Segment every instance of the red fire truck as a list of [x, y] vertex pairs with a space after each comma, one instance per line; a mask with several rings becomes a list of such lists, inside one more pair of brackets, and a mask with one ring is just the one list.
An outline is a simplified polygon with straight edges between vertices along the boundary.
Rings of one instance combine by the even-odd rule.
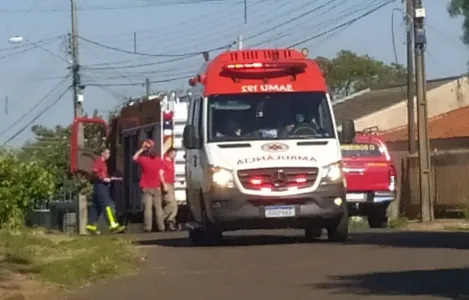
[[[111, 156], [108, 162], [109, 174], [123, 177], [123, 182], [112, 182], [111, 193], [116, 205], [116, 213], [122, 222], [140, 223], [142, 219], [143, 208], [140, 195], [140, 189], [138, 185], [140, 173], [138, 165], [132, 162], [132, 157], [145, 139], [151, 139], [159, 146], [160, 156], [164, 155], [173, 145], [173, 113], [169, 102], [161, 98], [148, 99], [144, 98], [137, 101], [129, 102], [109, 124], [104, 120], [99, 118], [76, 118], [73, 123], [70, 145], [70, 165], [72, 173], [81, 173], [90, 176], [92, 163], [99, 153], [99, 148], [105, 145], [110, 148]], [[94, 127], [93, 133], [102, 132], [97, 136], [93, 136], [94, 143], [85, 140], [85, 146], [79, 147], [78, 142], [79, 126], [83, 127], [86, 136], [87, 128]], [[97, 126], [102, 130], [96, 130]]]

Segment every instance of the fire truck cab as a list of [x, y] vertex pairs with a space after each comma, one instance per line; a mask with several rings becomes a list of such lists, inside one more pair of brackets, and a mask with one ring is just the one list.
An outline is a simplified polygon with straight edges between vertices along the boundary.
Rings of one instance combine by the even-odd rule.
[[[220, 243], [224, 231], [252, 229], [303, 228], [307, 237], [315, 237], [324, 227], [327, 231], [329, 239], [342, 242], [348, 240], [348, 214], [340, 144], [329, 94], [321, 71], [317, 64], [298, 51], [287, 49], [257, 49], [225, 52], [208, 62], [198, 75], [188, 81], [192, 87], [187, 122], [183, 134], [183, 142], [186, 152], [186, 179], [187, 199], [191, 220], [188, 224], [189, 238], [193, 244]], [[341, 143], [351, 143], [356, 135], [353, 120], [342, 123]]]

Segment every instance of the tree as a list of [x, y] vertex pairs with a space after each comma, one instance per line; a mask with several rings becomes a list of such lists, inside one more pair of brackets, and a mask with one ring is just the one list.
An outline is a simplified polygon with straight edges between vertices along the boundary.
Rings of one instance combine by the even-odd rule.
[[36, 203], [49, 200], [54, 193], [55, 185], [54, 175], [43, 162], [39, 160], [31, 159], [27, 162], [21, 161], [17, 155], [12, 152], [2, 151], [0, 155], [0, 226], [4, 226], [15, 227], [23, 224], [25, 211]]
[[451, 1], [448, 7], [448, 11], [451, 17], [457, 17], [461, 16], [465, 19], [464, 20], [462, 27], [463, 30], [462, 41], [464, 44], [469, 45], [469, 0], [451, 0]]
[[406, 79], [406, 69], [401, 65], [393, 63], [388, 65], [367, 55], [360, 55], [348, 50], [341, 50], [335, 58], [330, 59], [323, 57], [317, 57], [316, 60], [323, 71], [328, 85], [334, 95], [344, 97], [364, 89], [377, 85], [401, 83]]

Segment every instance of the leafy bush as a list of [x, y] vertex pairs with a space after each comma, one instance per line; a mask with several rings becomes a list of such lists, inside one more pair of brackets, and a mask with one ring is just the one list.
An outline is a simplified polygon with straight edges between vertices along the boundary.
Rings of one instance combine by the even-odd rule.
[[4, 152], [0, 154], [0, 226], [16, 227], [23, 224], [25, 211], [32, 206], [35, 202], [48, 200], [53, 195], [55, 187], [55, 177], [53, 173], [47, 169], [47, 167], [37, 160], [32, 160], [28, 162], [22, 161], [13, 152]]

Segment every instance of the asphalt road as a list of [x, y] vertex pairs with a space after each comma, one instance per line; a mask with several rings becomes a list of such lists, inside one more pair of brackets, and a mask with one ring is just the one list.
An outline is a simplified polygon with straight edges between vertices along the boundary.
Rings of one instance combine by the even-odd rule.
[[386, 230], [372, 230], [353, 233], [350, 241], [347, 245], [333, 244], [323, 240], [309, 243], [303, 240], [299, 231], [275, 231], [237, 232], [229, 235], [225, 245], [217, 247], [197, 248], [188, 245], [185, 233], [151, 234], [139, 237], [139, 242], [148, 257], [142, 270], [138, 275], [112, 281], [83, 290], [68, 299], [77, 300], [129, 300], [161, 299], [222, 300], [247, 299], [265, 300], [290, 299], [294, 300], [365, 299], [469, 299], [469, 233], [435, 233], [405, 232]]

